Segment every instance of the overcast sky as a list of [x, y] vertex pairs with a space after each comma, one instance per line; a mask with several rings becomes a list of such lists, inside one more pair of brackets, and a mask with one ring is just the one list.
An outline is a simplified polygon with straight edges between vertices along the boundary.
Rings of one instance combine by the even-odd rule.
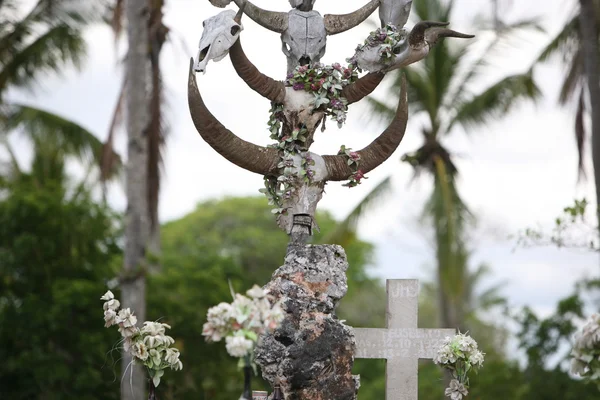
[[[547, 248], [514, 250], [515, 243], [507, 237], [527, 227], [540, 225], [549, 229], [563, 207], [584, 196], [594, 201], [592, 184], [577, 184], [577, 161], [573, 130], [573, 108], [561, 109], [555, 105], [563, 70], [557, 62], [536, 69], [536, 77], [546, 97], [536, 106], [524, 104], [506, 119], [467, 134], [459, 130], [443, 141], [456, 155], [460, 173], [459, 190], [479, 219], [479, 227], [475, 233], [473, 266], [484, 261], [492, 267], [494, 275], [488, 283], [507, 281], [504, 292], [513, 306], [528, 304], [545, 313], [553, 309], [557, 300], [571, 291], [573, 282], [587, 274], [598, 273], [598, 256], [587, 252]], [[166, 7], [166, 24], [172, 29], [171, 44], [165, 50], [163, 56], [171, 132], [168, 139], [160, 211], [162, 221], [180, 217], [193, 210], [198, 202], [215, 197], [257, 194], [262, 185], [262, 177], [240, 169], [222, 158], [200, 139], [193, 126], [187, 109], [186, 84], [189, 57], [195, 54], [204, 19], [220, 11], [204, 0], [169, 0]], [[425, 278], [434, 264], [428, 236], [418, 227], [417, 218], [431, 187], [431, 181], [423, 178], [411, 183], [412, 171], [408, 165], [400, 163], [399, 156], [420, 146], [422, 119], [411, 117], [405, 138], [396, 153], [361, 185], [350, 190], [337, 183], [330, 183], [320, 206], [342, 219], [379, 181], [393, 174], [394, 193], [386, 203], [380, 205], [360, 226], [361, 236], [377, 244], [375, 274], [383, 278]], [[95, 27], [88, 31], [89, 59], [82, 73], [69, 70], [60, 78], [48, 78], [35, 93], [13, 93], [12, 98], [48, 109], [76, 121], [104, 139], [122, 79], [110, 31], [105, 27]], [[267, 125], [269, 102], [246, 87], [226, 59], [218, 63], [209, 63], [206, 75], [198, 75], [199, 84], [208, 107], [226, 126], [244, 139], [263, 145], [269, 143]], [[365, 108], [359, 104], [351, 107], [347, 124], [340, 131], [330, 122], [325, 133], [318, 132], [313, 152], [334, 154], [341, 144], [358, 149], [369, 143], [385, 126], [370, 121]], [[260, 70], [278, 80], [285, 76], [285, 62], [278, 35], [264, 30], [246, 17], [242, 36], [246, 53]], [[548, 39], [548, 35], [532, 34], [522, 37], [514, 48], [505, 48], [489, 73], [490, 79], [511, 73], [525, 71]], [[572, 10], [572, 2], [561, 0], [529, 0], [515, 3], [505, 17], [510, 20], [538, 15], [550, 35], [555, 34]], [[329, 38], [325, 63], [343, 61], [368, 34], [372, 26], [366, 23], [352, 31]], [[451, 28], [478, 35], [479, 26], [472, 22], [475, 15], [491, 11], [486, 1], [458, 0]], [[347, 13], [359, 7], [367, 0], [330, 0], [316, 2], [316, 9], [323, 13]], [[280, 11], [289, 11], [288, 1], [256, 0], [257, 6]], [[121, 187], [112, 187], [110, 201], [118, 209], [124, 209], [125, 201]], [[26, 143], [16, 140], [23, 158], [27, 158]], [[119, 150], [125, 153], [123, 134], [118, 141]], [[383, 96], [386, 88], [380, 88], [374, 95]]]

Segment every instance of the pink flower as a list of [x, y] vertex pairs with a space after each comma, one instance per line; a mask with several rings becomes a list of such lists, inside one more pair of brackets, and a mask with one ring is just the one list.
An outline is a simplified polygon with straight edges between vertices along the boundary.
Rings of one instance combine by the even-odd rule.
[[293, 89], [297, 91], [302, 90], [304, 90], [305, 86], [303, 83], [296, 83], [293, 85]]
[[304, 73], [308, 71], [308, 65], [303, 65], [298, 68], [298, 72], [300, 73]]
[[354, 161], [359, 161], [361, 158], [359, 153], [357, 152], [349, 152], [349, 157]]
[[331, 66], [336, 70], [337, 70], [341, 72], [342, 70], [342, 68], [340, 64], [339, 63], [335, 63]]

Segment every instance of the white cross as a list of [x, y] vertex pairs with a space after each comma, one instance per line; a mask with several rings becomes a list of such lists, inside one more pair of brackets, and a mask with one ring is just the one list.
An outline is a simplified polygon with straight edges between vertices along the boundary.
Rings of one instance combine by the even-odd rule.
[[449, 329], [418, 329], [418, 307], [419, 285], [418, 280], [387, 280], [387, 320], [385, 329], [371, 328], [355, 328], [356, 348], [355, 358], [386, 359], [386, 400], [418, 400], [418, 359], [432, 359], [444, 338], [455, 334], [455, 330]]

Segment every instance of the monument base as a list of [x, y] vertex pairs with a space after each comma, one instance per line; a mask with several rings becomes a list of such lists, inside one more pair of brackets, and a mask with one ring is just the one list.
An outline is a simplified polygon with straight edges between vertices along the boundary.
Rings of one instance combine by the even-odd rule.
[[359, 380], [352, 376], [355, 342], [352, 329], [339, 320], [335, 314], [335, 307], [348, 290], [346, 274], [348, 266], [344, 249], [336, 245], [298, 245], [289, 247], [284, 265], [275, 271], [271, 281], [264, 287], [278, 300], [282, 300], [282, 308], [286, 312], [286, 316], [280, 328], [260, 341], [256, 353], [256, 363], [261, 366], [263, 378], [273, 385], [280, 385], [286, 400], [356, 400]]

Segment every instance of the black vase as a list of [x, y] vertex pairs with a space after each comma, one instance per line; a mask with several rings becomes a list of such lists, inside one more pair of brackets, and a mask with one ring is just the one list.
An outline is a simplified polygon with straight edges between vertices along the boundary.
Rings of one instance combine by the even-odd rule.
[[150, 379], [149, 391], [149, 395], [148, 400], [157, 400], [156, 394], [155, 391], [156, 389], [153, 383], [152, 379]]
[[243, 398], [247, 400], [252, 400], [251, 380], [252, 372], [252, 367], [250, 366], [244, 366], [243, 370], [244, 372], [244, 385]]

